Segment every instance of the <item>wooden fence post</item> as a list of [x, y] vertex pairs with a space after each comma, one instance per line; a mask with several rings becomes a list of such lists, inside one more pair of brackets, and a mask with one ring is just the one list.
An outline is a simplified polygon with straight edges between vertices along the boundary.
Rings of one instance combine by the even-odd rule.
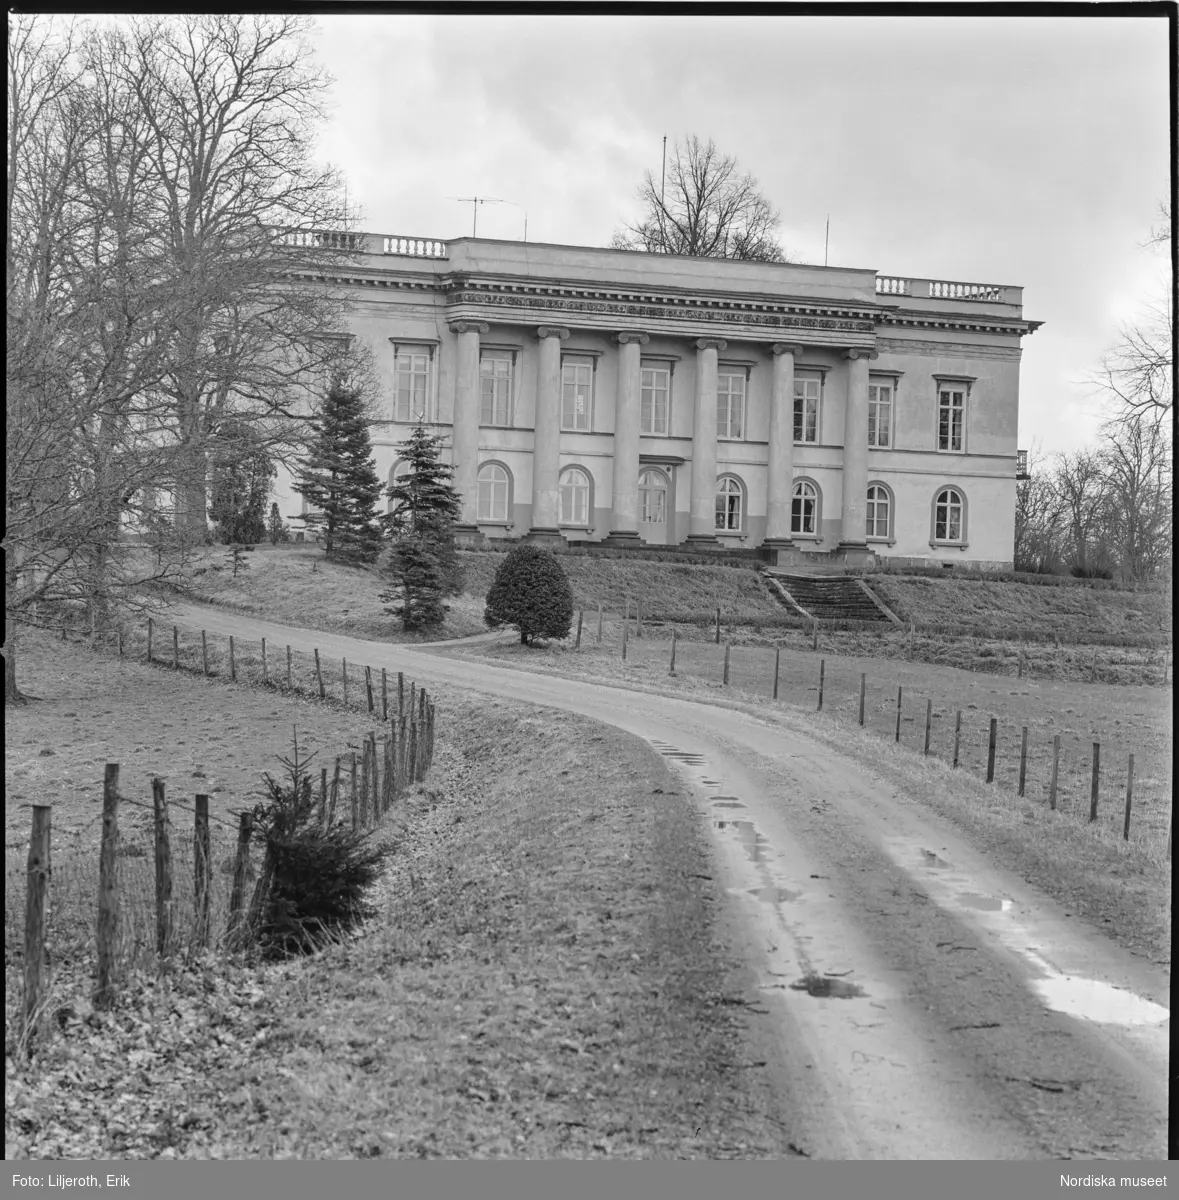
[[197, 947], [206, 948], [209, 940], [210, 908], [212, 877], [211, 846], [209, 816], [209, 795], [198, 793], [195, 797], [194, 837], [194, 909], [195, 921], [194, 936]]
[[601, 601], [598, 601], [598, 608], [597, 633], [597, 644], [601, 646], [603, 633], [603, 611]]
[[173, 669], [178, 671], [179, 663], [179, 655], [178, 628], [174, 624], [173, 629]]
[[628, 636], [629, 614], [623, 624], [623, 631], [621, 647], [621, 656], [624, 663], [627, 659], [628, 645]]
[[908, 659], [912, 662], [914, 655], [914, 645], [915, 623], [916, 622], [910, 621], [908, 653]]
[[346, 707], [348, 703], [348, 688], [347, 665], [346, 658], [342, 658], [343, 701]]
[[580, 650], [583, 624], [584, 610], [579, 607], [578, 614], [578, 619], [574, 650]]
[[861, 673], [859, 695], [858, 722], [861, 727], [864, 727], [865, 707], [866, 679], [866, 673]]
[[1025, 795], [1026, 772], [1028, 739], [1028, 726], [1022, 726], [1018, 790], [1018, 795], [1021, 797]]
[[116, 851], [118, 839], [117, 813], [119, 800], [119, 764], [109, 763], [105, 765], [103, 791], [103, 815], [100, 856], [97, 934], [97, 956], [98, 980], [94, 1000], [95, 1007], [102, 1008], [109, 1007], [114, 997], [113, 980], [119, 921], [116, 864]]
[[154, 626], [153, 619], [149, 616], [147, 624], [147, 662], [150, 664], [152, 660], [152, 652], [153, 630]]
[[1024, 647], [1022, 641], [1018, 644], [1017, 655], [1017, 678], [1022, 678], [1024, 671]]
[[353, 751], [351, 757], [350, 796], [352, 829], [356, 832], [359, 828], [358, 796], [357, 787], [357, 765], [355, 752]]
[[411, 714], [409, 726], [409, 770], [411, 783], [418, 782], [420, 774], [419, 751], [419, 729], [415, 714]]
[[242, 914], [249, 869], [249, 846], [252, 835], [253, 817], [252, 812], [241, 812], [239, 816], [239, 831], [228, 917], [227, 933], [232, 936], [237, 933], [242, 921]]
[[895, 740], [898, 744], [900, 740], [902, 713], [902, 696], [903, 688], [898, 685], [895, 730]]
[[286, 682], [288, 690], [292, 690], [292, 678], [291, 663], [292, 657], [289, 643], [286, 647]]
[[819, 627], [818, 620], [816, 617], [813, 621], [812, 642], [812, 651], [818, 651], [818, 643]]
[[997, 718], [991, 716], [989, 729], [986, 780], [987, 784], [993, 782], [997, 739]]
[[322, 677], [320, 657], [318, 649], [314, 648], [313, 650], [318, 688], [320, 699], [325, 701], [326, 697], [326, 689]]
[[630, 617], [631, 600], [628, 594], [625, 599], [625, 604], [624, 627], [625, 628], [629, 625]]
[[927, 697], [927, 707], [925, 725], [924, 748], [923, 755], [928, 756], [930, 751], [932, 708], [932, 699]]
[[207, 643], [207, 636], [206, 632], [203, 628], [201, 631], [202, 649], [202, 658], [203, 674], [207, 677], [209, 673], [208, 668]]
[[388, 722], [388, 703], [387, 680], [387, 673], [386, 668], [382, 667], [381, 672], [381, 687], [382, 709], [382, 722]]
[[820, 664], [817, 711], [821, 711], [823, 706], [825, 673], [825, 658], [820, 660]]
[[721, 610], [719, 606], [716, 608], [715, 619], [715, 644], [720, 644], [720, 626]]
[[374, 711], [374, 703], [371, 670], [371, 666], [365, 665], [365, 680], [367, 703], [367, 710], [371, 715]]
[[368, 798], [371, 780], [370, 749], [367, 737], [363, 742], [360, 769], [359, 808], [359, 814], [358, 821], [360, 830], [366, 829], [368, 824]]
[[636, 635], [639, 639], [643, 637], [641, 605], [641, 597], [636, 597]]
[[1095, 741], [1092, 745], [1091, 786], [1091, 801], [1089, 819], [1090, 823], [1097, 821], [1099, 782], [1100, 754], [1100, 743]]
[[725, 687], [729, 684], [730, 676], [730, 663], [731, 643], [726, 641], [723, 668], [723, 675], [722, 682]]
[[1132, 799], [1132, 792], [1134, 768], [1134, 756], [1131, 752], [1128, 759], [1128, 764], [1124, 816], [1123, 840], [1128, 841], [1130, 828]]
[[404, 673], [399, 671], [398, 674], [398, 715], [399, 719], [404, 715]]
[[233, 635], [229, 635], [229, 656], [231, 681], [236, 681], [235, 650]]
[[674, 676], [675, 672], [677, 641], [677, 631], [673, 626], [671, 644], [669, 672], [669, 676]]
[[1097, 647], [1094, 645], [1093, 650], [1091, 664], [1091, 682], [1096, 682], [1097, 678]]
[[117, 632], [118, 656], [121, 660], [124, 656], [124, 633], [122, 627], [120, 627]]
[[1060, 735], [1054, 735], [1053, 741], [1052, 762], [1050, 781], [1049, 796], [1050, 809], [1055, 810], [1057, 806], [1057, 791], [1060, 743]]
[[335, 765], [333, 779], [331, 787], [329, 808], [328, 809], [327, 822], [328, 828], [334, 823], [339, 791], [341, 775], [341, 759], [338, 755], [335, 759]]
[[957, 768], [959, 764], [960, 739], [962, 711], [957, 709], [956, 713], [954, 737], [952, 763], [952, 768]]
[[268, 686], [268, 671], [266, 645], [266, 640], [263, 636], [261, 640], [263, 679], [264, 686]]
[[164, 781], [157, 776], [151, 782], [153, 799], [155, 856], [157, 953], [165, 958], [171, 951], [173, 930], [173, 874], [169, 822]]
[[321, 771], [319, 805], [319, 820], [321, 828], [327, 828], [327, 813], [328, 777], [327, 767], [322, 767]]
[[32, 1056], [39, 1029], [44, 998], [48, 988], [46, 941], [46, 919], [51, 863], [51, 823], [52, 805], [34, 805], [32, 811], [32, 826], [27, 861], [23, 1027], [27, 1052]]
[[775, 646], [775, 655], [773, 685], [772, 698], [777, 701], [779, 694], [780, 668], [780, 646]]

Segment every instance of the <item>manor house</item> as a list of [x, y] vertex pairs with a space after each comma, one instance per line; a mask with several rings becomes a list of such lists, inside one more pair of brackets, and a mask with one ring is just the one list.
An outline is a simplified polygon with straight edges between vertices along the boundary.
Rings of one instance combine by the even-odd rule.
[[[397, 446], [419, 420], [443, 435], [462, 501], [463, 536], [728, 550], [755, 549], [777, 565], [869, 564], [874, 556], [994, 567], [1012, 565], [1021, 339], [1041, 324], [1023, 319], [1021, 287], [877, 275], [874, 270], [722, 260], [473, 238], [446, 241], [359, 234], [337, 235], [359, 251], [335, 277], [352, 302], [351, 336], [368, 344], [379, 374], [382, 422], [372, 429], [378, 470], [390, 480], [402, 469]], [[298, 514], [302, 503], [284, 476], [277, 495], [284, 514]]]

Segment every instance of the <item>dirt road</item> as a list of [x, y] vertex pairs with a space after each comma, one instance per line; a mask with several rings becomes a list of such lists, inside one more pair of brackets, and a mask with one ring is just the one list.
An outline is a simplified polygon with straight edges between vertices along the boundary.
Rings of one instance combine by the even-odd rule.
[[854, 1159], [1164, 1158], [1169, 1020], [1167, 975], [1074, 921], [1027, 883], [992, 868], [957, 835], [874, 774], [820, 746], [781, 715], [764, 716], [683, 700], [465, 662], [458, 657], [277, 625], [207, 607], [184, 606], [170, 617], [189, 628], [292, 646], [409, 673], [416, 679], [582, 713], [638, 735], [678, 767], [714, 834], [717, 864], [733, 902], [722, 920], [761, 982], [752, 1035], [759, 1040], [794, 1141], [815, 1158]]

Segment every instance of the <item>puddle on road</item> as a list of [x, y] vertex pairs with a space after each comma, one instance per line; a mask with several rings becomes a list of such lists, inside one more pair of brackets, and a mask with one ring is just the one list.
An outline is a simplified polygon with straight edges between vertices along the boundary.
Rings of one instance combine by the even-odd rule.
[[747, 889], [748, 894], [755, 896], [764, 903], [775, 904], [787, 903], [798, 900], [801, 896], [801, 892], [773, 886]]
[[811, 973], [805, 976], [797, 982], [789, 985], [792, 991], [806, 991], [809, 995], [821, 998], [854, 998], [866, 995], [862, 988], [851, 982]]
[[950, 864], [931, 851], [923, 849], [921, 852], [924, 858], [926, 866], [935, 869], [947, 868]]
[[756, 863], [769, 861], [767, 850], [770, 841], [757, 832], [754, 822], [743, 820], [716, 820], [713, 825], [720, 830], [731, 829], [737, 836], [738, 840], [742, 843], [749, 861]]
[[725, 809], [734, 809], [747, 807], [743, 803], [734, 799], [725, 798], [725, 799], [713, 801], [713, 807]]
[[985, 911], [1009, 911], [1012, 907], [1012, 901], [1009, 899], [974, 893], [959, 893], [957, 899], [960, 904], [975, 909]]
[[1169, 1010], [1130, 992], [1096, 980], [1064, 975], [1056, 975], [1046, 979], [1034, 980], [1033, 987], [1050, 1008], [1097, 1023], [1125, 1025], [1156, 1025], [1169, 1020]]

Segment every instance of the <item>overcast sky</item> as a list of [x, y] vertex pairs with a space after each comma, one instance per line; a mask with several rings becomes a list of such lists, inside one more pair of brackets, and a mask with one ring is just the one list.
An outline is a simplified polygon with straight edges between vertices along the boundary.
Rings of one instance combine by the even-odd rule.
[[489, 196], [512, 202], [479, 206], [480, 236], [521, 239], [556, 243], [606, 246], [622, 218], [636, 214], [635, 192], [645, 169], [659, 173], [663, 139], [694, 132], [740, 160], [782, 215], [780, 242], [800, 262], [823, 263], [825, 221], [830, 214], [829, 263], [909, 276], [1024, 286], [1025, 316], [1046, 324], [1022, 344], [1020, 445], [1069, 450], [1094, 437], [1097, 408], [1082, 380], [1139, 302], [1166, 284], [1167, 259], [1141, 247], [1169, 190], [1167, 28], [1164, 19], [453, 16], [319, 16], [315, 52], [336, 81], [321, 154], [342, 170], [367, 231], [444, 238], [470, 234], [473, 208], [451, 197]]

